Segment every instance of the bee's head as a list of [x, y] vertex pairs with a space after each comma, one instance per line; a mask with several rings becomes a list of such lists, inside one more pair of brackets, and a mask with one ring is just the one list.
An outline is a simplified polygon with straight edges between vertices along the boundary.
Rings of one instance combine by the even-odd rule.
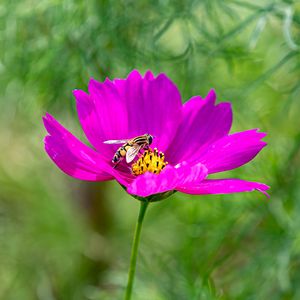
[[148, 144], [151, 145], [153, 140], [153, 136], [149, 134], [147, 135], [148, 139]]

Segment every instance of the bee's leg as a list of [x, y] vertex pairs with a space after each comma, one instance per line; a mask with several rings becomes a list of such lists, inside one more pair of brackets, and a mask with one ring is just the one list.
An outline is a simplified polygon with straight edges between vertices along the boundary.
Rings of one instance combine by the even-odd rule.
[[120, 161], [116, 163], [114, 163], [113, 169], [117, 169], [115, 168], [119, 165]]

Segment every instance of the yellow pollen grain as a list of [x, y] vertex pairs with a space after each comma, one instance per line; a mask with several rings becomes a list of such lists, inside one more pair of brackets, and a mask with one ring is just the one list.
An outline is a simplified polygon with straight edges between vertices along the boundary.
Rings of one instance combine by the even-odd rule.
[[157, 148], [152, 149], [150, 147], [149, 149], [145, 151], [141, 157], [134, 163], [132, 165], [132, 173], [135, 175], [139, 175], [143, 174], [148, 171], [153, 173], [158, 174], [163, 170], [168, 163], [164, 161], [165, 157], [163, 153], [162, 152], [158, 152]]

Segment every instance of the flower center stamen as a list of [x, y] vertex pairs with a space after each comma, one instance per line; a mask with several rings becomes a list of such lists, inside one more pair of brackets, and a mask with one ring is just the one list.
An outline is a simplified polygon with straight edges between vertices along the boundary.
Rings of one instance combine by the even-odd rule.
[[149, 149], [144, 152], [135, 163], [132, 164], [132, 173], [135, 175], [139, 175], [143, 174], [148, 171], [153, 173], [158, 174], [163, 170], [168, 163], [164, 161], [165, 158], [164, 153], [160, 152], [159, 153], [156, 147], [153, 151], [150, 147]]

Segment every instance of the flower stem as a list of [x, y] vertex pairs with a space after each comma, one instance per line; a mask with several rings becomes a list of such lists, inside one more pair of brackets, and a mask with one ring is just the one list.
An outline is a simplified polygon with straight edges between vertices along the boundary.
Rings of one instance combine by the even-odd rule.
[[134, 278], [136, 266], [137, 256], [140, 237], [140, 236], [142, 225], [146, 210], [148, 206], [149, 202], [144, 201], [140, 201], [140, 209], [138, 219], [136, 224], [135, 231], [132, 248], [131, 252], [130, 265], [128, 276], [128, 280], [126, 289], [125, 300], [129, 300], [131, 299], [132, 289], [134, 281]]

